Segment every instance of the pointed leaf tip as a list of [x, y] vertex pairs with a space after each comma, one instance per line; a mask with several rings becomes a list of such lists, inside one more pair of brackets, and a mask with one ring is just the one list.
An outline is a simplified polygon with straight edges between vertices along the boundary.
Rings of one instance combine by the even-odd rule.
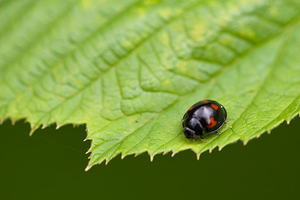
[[37, 129], [31, 128], [30, 133], [29, 131], [29, 136], [32, 136], [33, 134], [36, 130]]
[[150, 155], [150, 161], [153, 162], [154, 156], [156, 155]]
[[42, 125], [41, 129], [44, 129], [48, 126], [45, 124], [43, 125]]
[[171, 155], [171, 157], [174, 157], [175, 156], [177, 152], [173, 151]]
[[248, 140], [243, 140], [245, 141], [242, 141], [244, 146], [246, 146], [248, 142]]
[[90, 170], [91, 168], [91, 166], [89, 164], [85, 169], [86, 172]]
[[200, 160], [200, 157], [201, 153], [197, 153], [196, 156], [197, 160]]

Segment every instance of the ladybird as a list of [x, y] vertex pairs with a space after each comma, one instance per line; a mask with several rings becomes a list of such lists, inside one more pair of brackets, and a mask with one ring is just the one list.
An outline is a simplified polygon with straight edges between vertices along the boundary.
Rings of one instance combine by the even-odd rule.
[[184, 129], [183, 132], [186, 138], [191, 139], [191, 138], [194, 140], [196, 136], [200, 136], [200, 139], [204, 139], [203, 138], [204, 133], [215, 133], [219, 135], [220, 134], [216, 131], [219, 129], [223, 126], [226, 121], [227, 115], [226, 108], [225, 110], [224, 106], [217, 102], [212, 100], [203, 100], [196, 103], [190, 107], [183, 117], [182, 121], [183, 119], [182, 125]]

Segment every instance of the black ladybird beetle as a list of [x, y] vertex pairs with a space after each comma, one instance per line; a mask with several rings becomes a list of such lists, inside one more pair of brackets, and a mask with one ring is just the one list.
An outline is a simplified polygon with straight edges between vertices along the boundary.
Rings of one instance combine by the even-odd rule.
[[200, 136], [201, 140], [202, 139], [204, 138], [202, 137], [204, 133], [214, 133], [218, 134], [217, 130], [221, 128], [225, 122], [227, 117], [227, 113], [225, 109], [222, 105], [215, 101], [211, 100], [203, 100], [196, 103], [190, 107], [183, 117], [183, 120], [182, 125], [184, 129], [183, 132], [184, 133], [186, 138], [190, 139], [191, 138], [195, 139], [195, 136]]

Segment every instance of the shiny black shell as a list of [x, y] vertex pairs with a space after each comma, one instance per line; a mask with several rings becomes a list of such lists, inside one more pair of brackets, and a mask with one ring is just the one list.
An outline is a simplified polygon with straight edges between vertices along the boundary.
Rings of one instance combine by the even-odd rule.
[[215, 132], [223, 126], [226, 121], [227, 115], [226, 108], [225, 110], [224, 106], [217, 102], [212, 100], [202, 100], [190, 107], [183, 117], [183, 120], [182, 125], [184, 129], [183, 133], [184, 133], [187, 138], [195, 138], [195, 136], [200, 136], [201, 140], [204, 133], [213, 133]]

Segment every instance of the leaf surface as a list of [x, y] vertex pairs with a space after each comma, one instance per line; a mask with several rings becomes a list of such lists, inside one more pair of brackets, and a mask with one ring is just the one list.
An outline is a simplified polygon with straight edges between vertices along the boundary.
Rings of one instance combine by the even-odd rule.
[[[202, 152], [216, 148], [221, 148], [240, 139], [245, 143], [280, 124], [284, 120], [290, 121], [300, 110], [300, 58], [299, 54], [300, 38], [300, 3], [296, 0], [246, 0], [240, 1], [202, 0], [175, 1], [169, 0], [122, 1], [118, 0], [103, 1], [93, 0], [40, 1], [28, 0], [7, 0], [0, 2], [0, 119], [11, 118], [15, 120], [26, 118], [31, 124], [33, 131], [39, 127], [55, 123], [59, 126], [68, 123], [87, 125], [87, 138], [92, 140], [90, 161], [87, 170], [95, 164], [110, 160], [118, 154], [126, 155], [137, 154], [147, 151], [152, 159], [157, 153], [177, 152], [191, 148], [199, 157]], [[182, 135], [181, 119], [186, 110], [193, 104], [201, 99], [214, 99], [224, 105], [228, 113], [227, 124], [220, 130], [221, 136], [211, 134], [206, 136], [204, 141], [190, 141]]]

